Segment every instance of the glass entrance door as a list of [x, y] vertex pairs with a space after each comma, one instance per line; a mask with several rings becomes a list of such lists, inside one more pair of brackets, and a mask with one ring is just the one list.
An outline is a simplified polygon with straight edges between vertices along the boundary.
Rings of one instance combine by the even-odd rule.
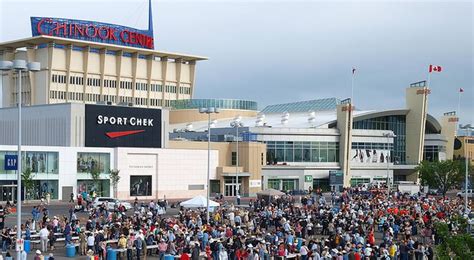
[[[224, 196], [236, 196], [237, 194], [237, 188], [236, 190], [237, 185], [234, 183], [226, 183], [225, 186], [225, 191]], [[239, 189], [240, 191], [240, 186], [241, 186], [239, 183], [238, 187], [239, 185]]]
[[0, 196], [0, 200], [3, 201], [8, 201], [13, 202], [16, 197], [16, 186], [8, 185], [4, 186], [0, 186], [0, 192], [1, 192]]

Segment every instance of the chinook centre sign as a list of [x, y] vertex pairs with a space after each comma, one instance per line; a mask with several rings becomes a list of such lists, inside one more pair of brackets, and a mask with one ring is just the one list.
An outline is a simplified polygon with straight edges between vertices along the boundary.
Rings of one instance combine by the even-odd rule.
[[111, 44], [140, 48], [154, 49], [154, 44], [153, 31], [152, 27], [147, 30], [143, 30], [117, 25], [92, 21], [77, 20], [61, 18], [39, 17], [31, 17], [32, 36], [45, 35], [66, 38], [88, 41]]

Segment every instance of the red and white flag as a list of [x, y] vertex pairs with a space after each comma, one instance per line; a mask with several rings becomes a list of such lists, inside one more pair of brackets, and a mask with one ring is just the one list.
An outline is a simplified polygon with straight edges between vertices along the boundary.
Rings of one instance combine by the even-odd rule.
[[460, 93], [463, 93], [465, 91], [463, 90], [465, 89], [461, 88], [459, 90]]
[[440, 72], [442, 71], [442, 67], [437, 65], [429, 65], [429, 73], [436, 72]]

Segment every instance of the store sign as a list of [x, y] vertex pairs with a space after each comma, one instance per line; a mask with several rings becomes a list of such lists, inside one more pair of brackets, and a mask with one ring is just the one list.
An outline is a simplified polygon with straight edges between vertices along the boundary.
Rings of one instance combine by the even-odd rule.
[[340, 186], [344, 184], [344, 176], [342, 171], [329, 171], [329, 184], [332, 186]]
[[305, 175], [304, 178], [304, 182], [313, 182], [313, 176], [311, 175]]
[[161, 117], [162, 111], [159, 109], [151, 109], [127, 107], [99, 105], [85, 105], [85, 146], [92, 147], [146, 147], [161, 148], [161, 140], [162, 136], [161, 127]]
[[154, 45], [153, 30], [143, 30], [117, 25], [92, 21], [77, 20], [62, 18], [38, 17], [31, 17], [32, 36], [46, 35], [51, 36], [74, 39], [88, 41], [111, 44], [133, 47], [139, 48], [154, 49]]
[[4, 170], [18, 170], [18, 156], [16, 155], [5, 155], [4, 162], [5, 162], [4, 166]]
[[249, 180], [249, 187], [252, 188], [257, 188], [261, 187], [261, 180]]

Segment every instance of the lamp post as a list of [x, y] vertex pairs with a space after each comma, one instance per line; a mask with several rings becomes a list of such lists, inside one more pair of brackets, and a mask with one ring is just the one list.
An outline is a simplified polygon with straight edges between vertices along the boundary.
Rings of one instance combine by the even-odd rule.
[[236, 117], [230, 124], [230, 126], [235, 128], [236, 130], [236, 169], [235, 167], [236, 173], [236, 197], [238, 200], [238, 204], [240, 204], [239, 195], [239, 179], [238, 181], [239, 167], [239, 127], [243, 127], [243, 124], [240, 117]]
[[387, 199], [390, 195], [390, 184], [389, 169], [389, 165], [391, 157], [390, 154], [390, 138], [395, 138], [396, 136], [391, 132], [389, 133], [384, 133], [383, 136], [386, 137], [387, 137], [387, 145], [389, 149], [388, 149], [386, 161], [387, 161], [387, 183]]
[[[13, 70], [18, 72], [18, 87], [17, 91], [18, 113], [18, 135], [17, 170], [17, 205], [16, 203], [17, 211], [17, 241], [21, 240], [22, 236], [21, 223], [21, 185], [22, 163], [21, 149], [22, 121], [21, 113], [22, 99], [22, 72], [30, 71], [35, 72], [40, 70], [40, 62], [28, 62], [24, 60], [14, 60], [12, 61], [0, 61], [0, 71], [9, 71]], [[17, 244], [16, 248], [17, 254], [17, 259], [21, 259], [21, 251]]]
[[468, 213], [468, 171], [469, 166], [468, 159], [468, 137], [471, 136], [471, 132], [474, 128], [469, 123], [468, 125], [462, 126], [459, 127], [459, 128], [467, 131], [464, 142], [465, 162], [465, 212]]
[[209, 210], [210, 190], [210, 135], [211, 122], [210, 118], [211, 114], [220, 112], [218, 108], [214, 107], [210, 107], [206, 108], [199, 108], [199, 113], [206, 114], [208, 115], [208, 158], [207, 167], [207, 179], [206, 183], [207, 189], [206, 195], [207, 200], [206, 205], [206, 218], [207, 222], [205, 223], [209, 224]]

